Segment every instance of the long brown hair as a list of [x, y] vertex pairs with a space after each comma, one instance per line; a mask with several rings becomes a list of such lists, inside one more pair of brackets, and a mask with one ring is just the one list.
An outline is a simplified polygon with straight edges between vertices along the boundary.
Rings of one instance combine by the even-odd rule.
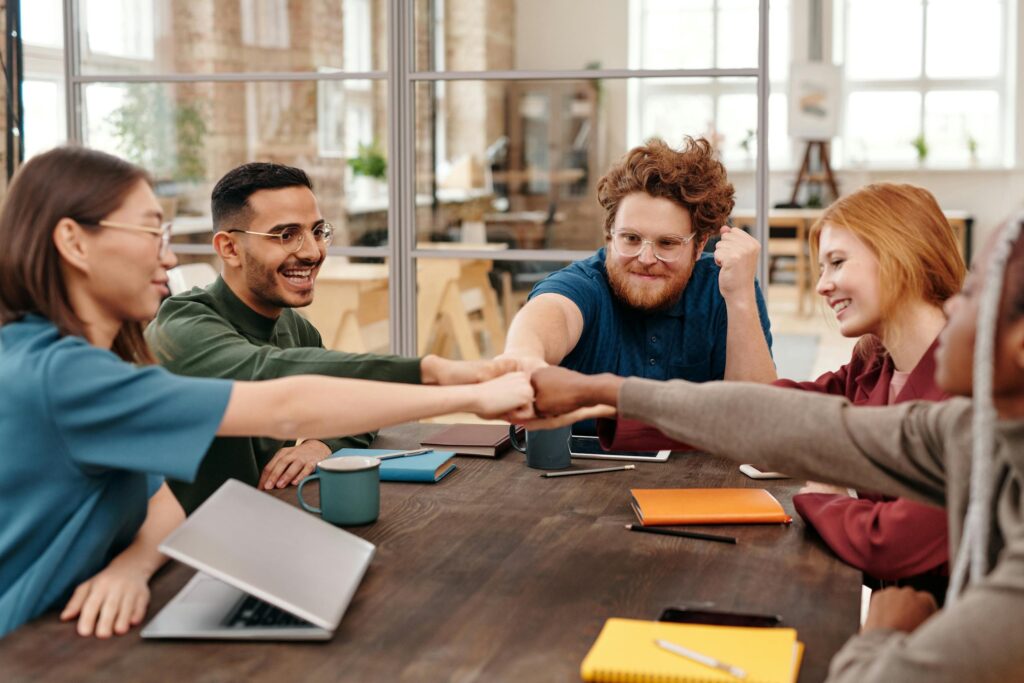
[[[97, 230], [94, 224], [119, 208], [130, 191], [141, 181], [152, 183], [143, 169], [109, 154], [80, 147], [59, 147], [30, 159], [20, 170], [9, 187], [0, 215], [0, 325], [19, 320], [28, 314], [37, 314], [50, 320], [62, 335], [84, 336], [84, 324], [71, 306], [61, 267], [61, 257], [53, 242], [53, 230], [62, 218], [73, 218], [87, 230]], [[144, 340], [142, 322], [124, 322], [111, 348], [122, 359], [135, 363], [153, 363], [153, 357]]]
[[[826, 224], [844, 228], [859, 237], [878, 258], [881, 289], [880, 310], [883, 320], [891, 320], [906, 302], [919, 299], [938, 307], [960, 290], [966, 274], [966, 268], [952, 229], [933, 195], [925, 189], [914, 185], [883, 182], [868, 185], [834, 202], [812, 227], [809, 235], [812, 261], [817, 261], [821, 232]], [[879, 340], [870, 338], [857, 345], [863, 353], [877, 346]]]

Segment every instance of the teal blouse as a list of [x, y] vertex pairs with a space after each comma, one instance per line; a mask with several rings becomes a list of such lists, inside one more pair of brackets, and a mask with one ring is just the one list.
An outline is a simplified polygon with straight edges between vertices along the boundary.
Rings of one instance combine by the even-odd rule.
[[42, 317], [31, 315], [0, 327], [0, 597], [0, 637], [47, 610], [62, 606], [78, 584], [95, 574], [131, 542], [146, 516], [148, 500], [166, 476], [187, 480], [193, 478], [225, 412], [233, 383], [225, 380], [182, 378], [157, 366], [137, 367], [77, 336], [61, 336], [53, 324]]

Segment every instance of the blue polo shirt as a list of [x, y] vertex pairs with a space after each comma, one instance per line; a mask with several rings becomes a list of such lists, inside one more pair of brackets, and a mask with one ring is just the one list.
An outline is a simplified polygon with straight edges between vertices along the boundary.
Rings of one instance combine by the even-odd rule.
[[192, 479], [223, 418], [232, 386], [231, 381], [178, 377], [157, 366], [137, 367], [77, 336], [61, 336], [51, 321], [32, 315], [0, 327], [0, 566], [0, 637], [50, 608], [63, 607], [75, 587], [104, 568], [114, 556], [130, 544], [146, 517], [148, 500], [166, 477]]
[[[582, 313], [584, 324], [580, 340], [562, 362], [562, 366], [586, 374], [612, 373], [624, 377], [634, 376], [658, 380], [683, 379], [696, 382], [724, 379], [726, 359], [727, 309], [718, 286], [719, 267], [711, 254], [702, 254], [695, 265], [689, 281], [680, 299], [669, 310], [653, 313], [637, 310], [618, 300], [611, 290], [605, 263], [605, 249], [601, 247], [593, 257], [572, 264], [554, 273], [536, 285], [530, 294], [530, 298], [546, 293], [560, 294], [574, 302]], [[755, 293], [761, 323], [769, 348], [771, 344], [770, 324], [761, 290], [755, 282]]]

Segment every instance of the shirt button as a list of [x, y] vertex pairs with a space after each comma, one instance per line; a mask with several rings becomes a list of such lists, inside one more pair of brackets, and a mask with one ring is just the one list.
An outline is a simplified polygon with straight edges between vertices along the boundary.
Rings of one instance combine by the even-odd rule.
[[654, 358], [650, 358], [650, 365], [654, 366], [656, 364], [656, 360]]
[[657, 342], [657, 338], [656, 336], [652, 336], [651, 338], [651, 342], [655, 343]]

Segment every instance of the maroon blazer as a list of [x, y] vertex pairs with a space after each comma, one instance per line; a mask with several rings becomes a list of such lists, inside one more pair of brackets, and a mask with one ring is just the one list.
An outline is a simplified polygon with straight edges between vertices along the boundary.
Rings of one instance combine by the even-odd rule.
[[[886, 581], [904, 579], [927, 573], [946, 573], [948, 558], [947, 519], [943, 509], [920, 503], [868, 493], [859, 493], [859, 499], [837, 494], [801, 494], [793, 497], [795, 509], [821, 536], [825, 542], [841, 559], [874, 577]], [[877, 351], [863, 359], [855, 352], [850, 362], [834, 372], [827, 372], [813, 382], [776, 381], [777, 386], [845, 396], [855, 405], [872, 406], [886, 405], [894, 366], [888, 354]], [[691, 447], [673, 440], [652, 427], [633, 420], [599, 420], [598, 431], [606, 448], [633, 450], [673, 449], [685, 450]], [[911, 373], [896, 401], [925, 400], [939, 401], [949, 397], [934, 384], [936, 341], [928, 350]]]

